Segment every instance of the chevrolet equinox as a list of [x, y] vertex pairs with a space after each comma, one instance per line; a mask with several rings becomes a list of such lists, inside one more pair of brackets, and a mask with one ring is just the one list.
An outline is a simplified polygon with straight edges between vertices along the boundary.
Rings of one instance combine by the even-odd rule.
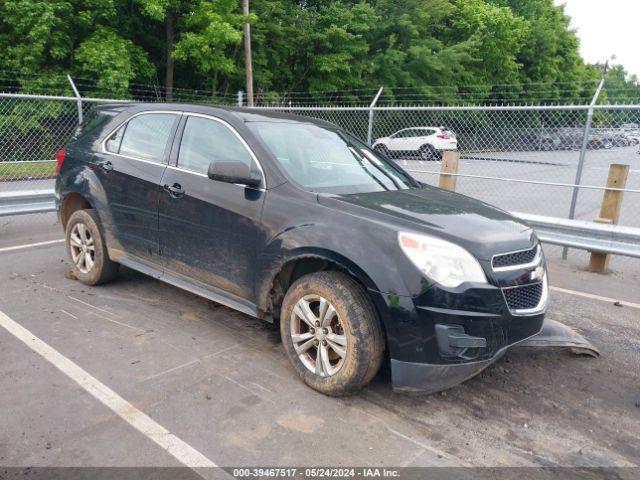
[[344, 395], [365, 386], [377, 373], [385, 357], [390, 363], [393, 388], [411, 392], [435, 392], [457, 384], [473, 376], [501, 356], [507, 348], [540, 332], [549, 299], [544, 255], [532, 228], [505, 212], [474, 199], [418, 182], [393, 162], [346, 131], [330, 123], [268, 111], [171, 104], [99, 106], [57, 157], [56, 198], [73, 275], [84, 284], [95, 285], [115, 279], [120, 264], [257, 318], [279, 323], [283, 347], [294, 369], [307, 385], [327, 395]]

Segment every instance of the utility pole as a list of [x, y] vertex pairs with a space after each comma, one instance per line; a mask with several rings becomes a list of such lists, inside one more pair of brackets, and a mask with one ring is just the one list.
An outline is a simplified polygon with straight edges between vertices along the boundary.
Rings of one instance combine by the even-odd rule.
[[[251, 44], [251, 38], [250, 25], [247, 18], [243, 26], [244, 38], [245, 60], [246, 83], [247, 99], [247, 107], [254, 107], [253, 80]], [[249, 15], [249, 0], [243, 0], [243, 15], [248, 18]]]
[[166, 50], [167, 60], [166, 67], [165, 86], [166, 90], [165, 95], [165, 101], [169, 103], [173, 101], [174, 68], [174, 60], [173, 56], [174, 44], [174, 13], [169, 9], [167, 9], [165, 18], [166, 40]]

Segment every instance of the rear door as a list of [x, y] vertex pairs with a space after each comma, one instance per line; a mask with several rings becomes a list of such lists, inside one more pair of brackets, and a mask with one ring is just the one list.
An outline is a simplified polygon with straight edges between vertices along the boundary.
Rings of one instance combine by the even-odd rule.
[[417, 151], [426, 143], [428, 143], [428, 137], [435, 132], [432, 130], [421, 128], [416, 128], [407, 132], [408, 136], [405, 140], [405, 150], [410, 151]]
[[157, 267], [159, 263], [158, 218], [158, 204], [161, 191], [160, 183], [167, 165], [170, 141], [174, 134], [180, 116], [180, 112], [162, 112], [152, 111], [135, 115], [109, 135], [102, 144], [103, 158], [96, 165], [97, 174], [105, 190], [108, 202], [108, 214], [102, 220], [105, 227], [110, 254], [116, 258], [128, 257]]
[[218, 118], [204, 115], [185, 113], [178, 132], [171, 157], [171, 164], [167, 169], [161, 182], [165, 190], [161, 195], [159, 207], [160, 249], [166, 273], [196, 284], [215, 293], [222, 293], [240, 302], [244, 300], [254, 301], [254, 279], [257, 243], [262, 233], [259, 221], [265, 194], [264, 174], [260, 189], [211, 180], [207, 175], [210, 163], [217, 161], [242, 161], [254, 170], [261, 170], [257, 160], [242, 138], [229, 124]]

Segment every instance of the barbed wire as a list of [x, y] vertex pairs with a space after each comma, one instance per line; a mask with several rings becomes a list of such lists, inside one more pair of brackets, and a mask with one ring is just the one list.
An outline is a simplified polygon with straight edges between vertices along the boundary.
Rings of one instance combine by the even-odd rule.
[[[407, 86], [384, 88], [377, 105], [397, 105], [401, 106], [422, 105], [520, 105], [541, 104], [548, 105], [572, 103], [578, 105], [589, 103], [592, 99], [591, 87], [599, 80], [575, 80], [556, 82], [535, 82], [508, 84], [492, 84], [482, 85], [474, 84]], [[73, 77], [73, 81], [83, 97], [115, 97], [140, 101], [161, 102], [171, 97], [173, 102], [187, 102], [237, 104], [238, 92], [192, 89], [179, 86], [168, 89], [164, 84], [129, 82], [125, 90], [106, 87], [93, 78]], [[379, 91], [379, 87], [345, 89], [297, 91], [273, 91], [256, 89], [255, 102], [260, 105], [280, 105], [317, 106], [342, 104], [356, 106], [367, 106]], [[0, 91], [11, 93], [58, 94], [72, 94], [71, 87], [65, 74], [61, 73], [15, 72], [0, 69]], [[640, 96], [640, 85], [620, 87], [605, 87], [601, 98], [607, 97], [610, 102], [621, 103], [637, 103]]]

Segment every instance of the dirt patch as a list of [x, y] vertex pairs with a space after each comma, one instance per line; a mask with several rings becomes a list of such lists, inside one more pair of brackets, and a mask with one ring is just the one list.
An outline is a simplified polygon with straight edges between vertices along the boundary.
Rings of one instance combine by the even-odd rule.
[[277, 423], [281, 426], [289, 430], [297, 431], [303, 433], [313, 433], [324, 424], [324, 420], [319, 417], [305, 414], [299, 411], [292, 411], [278, 418]]

